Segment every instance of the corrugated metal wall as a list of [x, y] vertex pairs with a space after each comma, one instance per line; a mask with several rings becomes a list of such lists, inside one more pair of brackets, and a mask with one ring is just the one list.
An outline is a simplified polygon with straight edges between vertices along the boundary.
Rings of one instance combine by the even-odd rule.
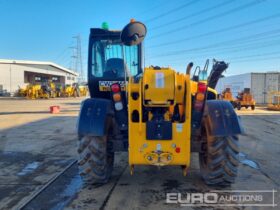
[[256, 102], [256, 103], [260, 104], [264, 104], [265, 102], [265, 73], [252, 73], [251, 76], [251, 91]]

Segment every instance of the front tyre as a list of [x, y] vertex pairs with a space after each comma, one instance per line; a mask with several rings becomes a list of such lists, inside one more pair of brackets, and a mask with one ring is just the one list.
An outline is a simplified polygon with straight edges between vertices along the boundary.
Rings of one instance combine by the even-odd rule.
[[237, 103], [237, 110], [241, 110], [241, 104], [239, 103]]
[[113, 168], [114, 158], [114, 153], [107, 150], [107, 136], [98, 137], [94, 136], [83, 136], [79, 141], [79, 146], [78, 150], [79, 158], [78, 162], [79, 172], [82, 178], [85, 183], [94, 184], [103, 184], [108, 182], [111, 176]]

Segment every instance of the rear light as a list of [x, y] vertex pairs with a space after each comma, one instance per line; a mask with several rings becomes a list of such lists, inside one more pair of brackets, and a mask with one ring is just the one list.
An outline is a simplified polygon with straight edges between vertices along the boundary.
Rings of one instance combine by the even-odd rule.
[[180, 153], [180, 147], [176, 147], [175, 151], [176, 153]]
[[118, 112], [119, 111], [123, 109], [123, 105], [122, 102], [116, 102], [115, 104], [115, 108]]
[[114, 94], [113, 95], [113, 100], [116, 102], [121, 101], [121, 97], [120, 93], [116, 93]]
[[111, 85], [111, 96], [113, 100], [114, 104], [115, 102], [114, 106], [116, 111], [119, 111], [123, 109], [123, 106], [121, 94], [121, 89], [120, 84], [116, 83], [115, 83]]
[[196, 100], [201, 101], [203, 101], [205, 97], [205, 94], [200, 92], [198, 92], [196, 96]]
[[207, 85], [205, 83], [199, 82], [198, 85], [198, 92], [203, 93], [205, 93], [207, 89]]
[[197, 88], [197, 93], [195, 98], [194, 109], [199, 112], [201, 112], [203, 110], [205, 98], [206, 93], [207, 89], [207, 87], [206, 83], [200, 82], [199, 81]]
[[113, 84], [111, 87], [112, 92], [116, 93], [119, 92], [120, 92], [121, 88], [120, 90], [120, 85], [118, 84]]

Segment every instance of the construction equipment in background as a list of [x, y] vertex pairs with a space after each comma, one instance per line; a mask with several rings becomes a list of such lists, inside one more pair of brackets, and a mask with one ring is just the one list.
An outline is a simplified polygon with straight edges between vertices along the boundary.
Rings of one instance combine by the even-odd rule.
[[26, 91], [26, 98], [31, 99], [35, 99], [40, 98], [38, 97], [42, 95], [41, 86], [41, 85], [36, 84], [32, 85], [34, 84], [29, 84], [28, 86], [27, 84]]
[[55, 89], [55, 97], [62, 97], [63, 93], [63, 86], [60, 84], [56, 84]]
[[221, 95], [221, 99], [224, 100], [229, 101], [233, 106], [233, 107], [237, 106], [235, 104], [235, 98], [233, 96], [230, 88], [226, 88], [222, 93]]
[[89, 39], [88, 68], [88, 85], [91, 98], [83, 101], [78, 121], [78, 132], [79, 144], [78, 148], [79, 160], [78, 165], [80, 174], [85, 182], [98, 184], [107, 183], [112, 174], [115, 152], [124, 151], [128, 152], [130, 171], [132, 175], [135, 166], [146, 165], [153, 165], [159, 167], [169, 165], [176, 165], [182, 168], [183, 175], [186, 175], [190, 165], [191, 152], [199, 153], [201, 175], [206, 184], [223, 186], [232, 184], [237, 176], [239, 146], [238, 141], [238, 135], [243, 133], [239, 120], [231, 104], [227, 101], [217, 100], [217, 94], [215, 87], [222, 74], [229, 65], [222, 61], [214, 61], [210, 75], [207, 78], [208, 60], [203, 70], [194, 75], [194, 80], [192, 80], [190, 74], [193, 63], [189, 63], [186, 74], [180, 73], [170, 68], [155, 66], [143, 68], [143, 49], [142, 42], [146, 34], [146, 26], [141, 23], [133, 20], [122, 30], [108, 30], [108, 24], [103, 24], [103, 28], [92, 28]]
[[255, 100], [254, 100], [252, 95], [250, 91], [250, 88], [244, 88], [244, 90], [242, 92], [238, 93], [238, 97], [237, 95], [235, 102], [234, 100], [235, 106], [238, 110], [241, 110], [242, 107], [245, 107], [247, 110], [250, 106], [253, 111], [255, 108]]
[[81, 98], [82, 97], [86, 97], [88, 93], [88, 87], [85, 85], [79, 85], [79, 90]]
[[280, 111], [280, 91], [272, 91], [274, 92], [270, 92], [268, 95], [268, 104], [267, 109], [276, 111]]
[[62, 96], [65, 97], [79, 97], [80, 95], [79, 85], [76, 83], [71, 84], [73, 85], [65, 85]]
[[67, 85], [64, 87], [60, 84], [56, 84], [52, 82], [46, 82], [42, 84], [30, 84], [25, 87], [26, 88], [21, 88], [19, 87], [17, 95], [21, 97], [25, 97], [29, 99], [35, 99], [44, 98], [44, 99], [60, 97], [78, 97], [82, 96], [83, 97], [87, 96], [88, 92], [88, 89], [86, 85], [80, 85], [77, 83], [75, 83], [71, 85]]
[[22, 97], [26, 97], [27, 93], [27, 86], [23, 87], [18, 86], [18, 90], [15, 95], [15, 96]]

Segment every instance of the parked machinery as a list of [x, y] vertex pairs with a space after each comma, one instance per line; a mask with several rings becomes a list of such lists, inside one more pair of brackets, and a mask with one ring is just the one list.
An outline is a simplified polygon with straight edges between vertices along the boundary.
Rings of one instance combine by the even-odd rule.
[[272, 91], [274, 92], [270, 92], [268, 95], [268, 105], [267, 107], [269, 110], [280, 111], [280, 91]]
[[235, 106], [235, 100], [233, 96], [230, 88], [226, 88], [222, 93], [221, 95], [221, 99], [224, 100], [229, 101], [235, 108], [236, 104]]
[[79, 97], [80, 95], [79, 85], [76, 83], [71, 84], [73, 85], [65, 85], [63, 93], [64, 98], [65, 97]]
[[40, 97], [42, 93], [41, 89], [41, 85], [37, 84], [29, 84], [28, 86], [27, 84], [26, 91], [26, 98], [31, 99], [35, 99], [39, 98], [39, 95]]
[[88, 92], [88, 87], [85, 85], [79, 85], [79, 92], [81, 97], [83, 97], [87, 96]]
[[239, 110], [243, 107], [245, 107], [247, 110], [250, 106], [253, 111], [255, 108], [255, 100], [254, 100], [252, 95], [250, 91], [250, 88], [243, 88], [245, 89], [241, 92], [237, 94], [239, 95], [236, 97], [235, 104], [236, 108]]
[[27, 95], [27, 86], [23, 87], [18, 86], [18, 90], [16, 96], [21, 97], [26, 97]]
[[146, 33], [146, 26], [139, 22], [131, 21], [122, 31], [97, 28], [91, 29], [89, 44], [88, 69], [88, 84], [91, 98], [83, 101], [78, 121], [78, 130], [79, 144], [78, 148], [79, 158], [78, 163], [80, 174], [85, 182], [96, 183], [106, 183], [111, 176], [114, 162], [114, 151], [128, 151], [130, 171], [132, 175], [135, 166], [146, 165], [162, 166], [171, 165], [181, 166], [185, 176], [190, 165], [191, 152], [199, 152], [201, 174], [204, 181], [211, 185], [228, 185], [234, 182], [237, 175], [239, 145], [237, 136], [243, 132], [238, 118], [231, 104], [227, 101], [217, 100], [217, 93], [214, 89], [222, 73], [229, 66], [224, 62], [215, 61], [208, 79], [205, 79], [205, 71], [194, 80], [191, 79], [190, 74], [192, 63], [188, 65], [186, 74], [179, 73], [171, 68], [152, 66], [143, 69], [142, 42]]

